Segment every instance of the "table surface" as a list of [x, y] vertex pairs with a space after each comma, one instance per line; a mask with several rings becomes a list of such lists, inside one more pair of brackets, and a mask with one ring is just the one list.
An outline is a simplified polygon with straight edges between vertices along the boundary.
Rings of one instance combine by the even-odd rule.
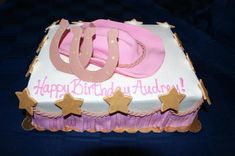
[[[234, 47], [226, 46], [204, 32], [192, 25], [179, 18], [174, 16], [151, 1], [141, 2], [137, 2], [134, 6], [123, 1], [108, 3], [104, 0], [102, 2], [90, 1], [83, 1], [82, 4], [59, 1], [58, 2], [52, 1], [48, 2], [32, 3], [5, 2], [0, 5], [0, 17], [1, 21], [0, 28], [0, 81], [1, 111], [0, 116], [2, 120], [0, 128], [0, 147], [3, 154], [8, 155], [24, 154], [45, 155], [144, 155], [148, 156], [153, 155], [218, 155], [222, 153], [225, 155], [232, 155], [235, 150], [235, 124], [233, 114], [235, 114], [234, 94], [235, 78], [233, 58], [235, 58]], [[21, 129], [21, 122], [25, 116], [18, 108], [18, 100], [13, 92], [21, 90], [27, 85], [28, 79], [24, 76], [31, 61], [35, 54], [38, 45], [44, 34], [44, 29], [52, 22], [63, 17], [71, 21], [81, 20], [90, 21], [99, 18], [106, 18], [119, 21], [125, 21], [134, 18], [144, 21], [144, 23], [153, 23], [156, 21], [167, 21], [177, 27], [173, 31], [178, 33], [182, 41], [186, 52], [188, 52], [195, 67], [197, 76], [203, 80], [209, 92], [212, 102], [211, 106], [204, 104], [199, 114], [199, 117], [202, 124], [202, 130], [198, 133], [141, 133], [131, 134], [125, 133], [121, 134], [115, 133], [86, 133], [68, 132], [70, 133], [59, 132], [55, 133], [51, 132], [25, 131]], [[147, 12], [143, 9], [139, 6], [150, 8]]]

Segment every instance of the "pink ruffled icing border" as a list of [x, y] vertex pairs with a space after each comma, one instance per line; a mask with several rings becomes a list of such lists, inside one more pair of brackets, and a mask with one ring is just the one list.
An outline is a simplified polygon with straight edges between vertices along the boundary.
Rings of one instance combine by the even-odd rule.
[[[34, 113], [35, 113], [42, 116], [51, 118], [55, 118], [63, 116], [61, 112], [47, 112], [36, 107], [34, 109]], [[183, 112], [180, 112], [174, 115], [180, 116], [183, 116], [189, 114], [198, 110], [204, 101], [202, 98], [201, 100], [196, 103], [195, 105], [190, 108], [189, 108]], [[155, 114], [153, 113], [161, 112], [161, 108], [155, 108], [157, 109], [153, 109], [153, 111], [149, 112], [137, 112], [129, 111], [128, 114], [134, 116], [138, 116], [142, 117], [148, 115]], [[82, 115], [87, 115], [96, 117], [100, 117], [109, 116], [109, 113], [107, 112], [102, 112], [96, 113], [90, 112], [83, 110], [82, 111]]]
[[62, 117], [52, 118], [46, 117], [35, 113], [32, 120], [32, 124], [38, 129], [48, 130], [55, 131], [67, 129], [73, 129], [80, 132], [91, 131], [95, 132], [99, 131], [104, 132], [102, 131], [110, 132], [119, 129], [132, 129], [139, 130], [144, 128], [163, 129], [171, 127], [176, 129], [182, 127], [189, 127], [192, 123], [197, 115], [199, 108], [197, 110], [189, 114], [182, 116], [178, 116], [174, 114], [170, 111], [164, 112], [166, 113], [157, 112], [149, 115], [143, 116], [123, 115], [125, 114], [118, 113], [111, 115], [100, 117], [91, 116], [87, 115], [78, 116], [72, 115], [66, 118]]

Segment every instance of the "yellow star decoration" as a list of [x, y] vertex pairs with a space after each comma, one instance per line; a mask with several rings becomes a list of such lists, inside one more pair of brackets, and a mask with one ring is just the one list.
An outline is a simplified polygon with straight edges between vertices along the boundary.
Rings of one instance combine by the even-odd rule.
[[137, 21], [135, 18], [129, 21], [125, 21], [124, 23], [135, 25], [142, 25], [144, 23], [140, 21]]
[[63, 117], [64, 116], [66, 116], [70, 114], [81, 115], [81, 107], [83, 103], [83, 99], [74, 98], [70, 93], [68, 93], [64, 95], [63, 99], [59, 100], [56, 101], [56, 106], [60, 107], [62, 110]]
[[194, 72], [196, 72], [194, 68], [193, 64], [187, 52], [185, 55], [185, 56], [187, 60], [188, 61], [191, 68]]
[[199, 81], [199, 88], [201, 89], [203, 96], [204, 100], [207, 100], [207, 102], [210, 106], [211, 105], [211, 101], [209, 97], [208, 92], [201, 78]]
[[56, 24], [60, 22], [60, 20], [57, 20], [55, 21], [48, 26], [45, 30], [46, 33], [51, 27], [56, 25]]
[[112, 96], [110, 96], [104, 97], [104, 101], [109, 104], [109, 113], [112, 114], [118, 112], [124, 113], [127, 114], [128, 112], [128, 106], [132, 100], [132, 97], [131, 96], [127, 96], [122, 93], [120, 89], [121, 88], [117, 88], [115, 92], [114, 92]]
[[165, 111], [170, 109], [176, 112], [177, 113], [178, 113], [179, 107], [179, 106], [181, 102], [185, 97], [187, 95], [179, 93], [178, 93], [175, 87], [173, 87], [168, 93], [164, 95], [160, 95], [159, 98], [162, 103], [162, 112], [166, 112]]
[[183, 52], [184, 50], [184, 48], [182, 42], [179, 38], [177, 33], [174, 33], [173, 36], [179, 46], [182, 50]]
[[39, 53], [41, 49], [44, 45], [48, 38], [48, 37], [49, 36], [45, 35], [39, 44], [37, 50], [36, 51], [37, 55]]
[[168, 27], [172, 29], [172, 28], [176, 28], [175, 27], [174, 25], [171, 25], [167, 22], [156, 22], [157, 25], [160, 25]]
[[38, 56], [35, 56], [30, 65], [29, 66], [29, 67], [25, 75], [25, 77], [28, 77], [32, 72], [35, 65], [38, 61]]
[[16, 95], [19, 100], [19, 109], [24, 109], [31, 115], [33, 115], [33, 107], [37, 105], [37, 101], [31, 97], [27, 88], [26, 88], [21, 92], [15, 92]]

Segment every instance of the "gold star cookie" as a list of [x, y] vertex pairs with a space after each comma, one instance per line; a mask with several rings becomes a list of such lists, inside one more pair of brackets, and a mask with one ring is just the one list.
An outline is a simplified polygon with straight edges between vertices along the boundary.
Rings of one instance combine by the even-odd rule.
[[203, 96], [204, 100], [207, 100], [207, 102], [210, 106], [211, 105], [211, 101], [209, 96], [208, 93], [208, 92], [201, 78], [199, 81], [199, 88], [201, 89]]
[[39, 44], [37, 50], [36, 51], [37, 55], [39, 53], [41, 49], [44, 45], [48, 38], [48, 37], [49, 36], [45, 35]]
[[188, 61], [191, 68], [194, 72], [196, 72], [194, 68], [193, 64], [187, 52], [185, 55], [185, 56], [187, 60]]
[[137, 19], [133, 19], [129, 21], [125, 21], [124, 23], [135, 25], [142, 25], [144, 23], [140, 21], [135, 20]]
[[178, 93], [175, 87], [173, 87], [168, 93], [164, 95], [160, 95], [159, 98], [162, 103], [162, 112], [164, 112], [170, 109], [176, 112], [177, 113], [179, 109], [179, 106], [181, 102], [185, 97], [187, 95], [179, 93]]
[[63, 115], [64, 116], [66, 116], [70, 114], [81, 115], [81, 107], [83, 103], [83, 99], [79, 99], [75, 98], [69, 93], [68, 93], [66, 94], [65, 94], [62, 100], [60, 100], [56, 101], [56, 105], [60, 108], [61, 108]]
[[37, 57], [36, 55], [29, 66], [27, 73], [26, 72], [25, 77], [28, 77], [32, 72], [35, 65], [38, 61], [38, 56]]
[[183, 52], [184, 50], [184, 48], [182, 42], [179, 38], [177, 33], [174, 33], [173, 36], [179, 46], [182, 50]]
[[159, 25], [160, 25], [171, 28], [175, 28], [175, 26], [173, 25], [171, 25], [167, 22], [156, 22], [158, 26]]
[[120, 89], [121, 88], [117, 88], [113, 95], [111, 96], [104, 97], [104, 101], [109, 104], [109, 113], [112, 114], [118, 112], [124, 113], [127, 114], [128, 112], [128, 106], [132, 100], [132, 97], [131, 96], [127, 96], [122, 93]]
[[37, 101], [31, 97], [27, 88], [26, 88], [21, 92], [15, 92], [16, 95], [19, 100], [19, 109], [24, 109], [31, 115], [33, 115], [33, 106], [34, 108], [37, 104]]
[[46, 33], [52, 26], [54, 26], [60, 22], [60, 20], [57, 20], [55, 21], [48, 26], [45, 30]]

